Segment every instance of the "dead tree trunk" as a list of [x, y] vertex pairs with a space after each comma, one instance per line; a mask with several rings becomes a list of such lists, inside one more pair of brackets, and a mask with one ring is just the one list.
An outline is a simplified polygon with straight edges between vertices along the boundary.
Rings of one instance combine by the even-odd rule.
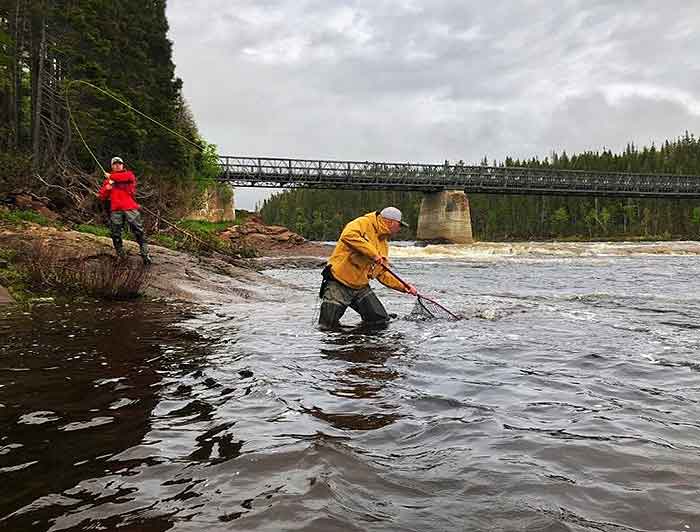
[[46, 36], [45, 20], [43, 14], [38, 17], [39, 33], [39, 40], [33, 48], [33, 65], [32, 90], [33, 102], [32, 138], [33, 170], [38, 171], [42, 165], [41, 150], [42, 146], [41, 139], [41, 118], [43, 110], [43, 92], [45, 60]]
[[20, 148], [21, 138], [21, 133], [22, 111], [21, 107], [22, 89], [21, 78], [22, 74], [21, 63], [21, 58], [23, 43], [23, 30], [22, 32], [23, 21], [21, 18], [21, 12], [22, 0], [17, 0], [14, 18], [10, 17], [11, 21], [11, 34], [14, 39], [14, 46], [12, 63], [13, 93], [10, 99], [12, 132], [12, 141], [15, 149]]

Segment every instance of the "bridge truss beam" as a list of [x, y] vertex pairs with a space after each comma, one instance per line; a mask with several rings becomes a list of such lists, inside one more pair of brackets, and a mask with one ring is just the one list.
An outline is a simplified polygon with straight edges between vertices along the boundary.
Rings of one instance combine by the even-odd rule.
[[443, 190], [463, 190], [468, 193], [634, 197], [700, 198], [700, 176], [661, 174], [634, 174], [630, 173], [478, 166], [364, 162], [352, 161], [289, 159], [221, 156], [219, 180], [238, 186], [278, 188], [299, 188], [377, 190], [398, 190], [432, 192]]

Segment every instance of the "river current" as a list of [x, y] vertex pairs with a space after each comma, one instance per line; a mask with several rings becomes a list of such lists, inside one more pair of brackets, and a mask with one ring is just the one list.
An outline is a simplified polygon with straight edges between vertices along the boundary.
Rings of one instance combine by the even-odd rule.
[[[644, 247], [608, 244], [511, 248], [394, 248], [395, 266], [403, 278], [466, 319], [457, 322], [405, 320], [413, 305], [413, 298], [378, 287], [377, 294], [400, 317], [383, 330], [350, 329], [328, 333], [315, 329], [319, 271], [299, 269], [266, 272], [289, 286], [270, 288], [262, 301], [205, 308], [195, 314], [153, 303], [38, 305], [31, 310], [4, 309], [0, 316], [0, 530], [257, 531], [305, 530], [310, 531], [691, 531], [700, 529], [700, 299], [697, 292], [700, 260], [680, 245], [668, 244], [667, 254], [646, 253]], [[344, 323], [354, 325], [358, 318], [349, 310]]]

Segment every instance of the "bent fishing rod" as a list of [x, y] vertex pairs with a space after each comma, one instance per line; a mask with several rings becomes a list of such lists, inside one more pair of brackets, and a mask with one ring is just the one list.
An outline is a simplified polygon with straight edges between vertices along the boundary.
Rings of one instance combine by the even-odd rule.
[[[80, 83], [98, 91], [143, 117], [190, 144], [202, 152], [206, 149], [183, 135], [142, 112], [113, 94], [109, 91], [85, 80], [71, 80], [66, 84], [65, 91], [66, 105], [70, 119], [83, 144], [105, 176], [108, 174], [106, 170], [94, 153], [86, 141], [73, 115], [70, 104], [69, 91], [70, 86], [75, 83]], [[161, 215], [156, 213], [143, 205], [139, 206], [149, 214], [160, 220], [173, 229], [192, 239], [211, 251], [221, 254], [221, 251], [189, 232], [179, 227]], [[96, 193], [86, 187], [84, 187], [92, 193]]]

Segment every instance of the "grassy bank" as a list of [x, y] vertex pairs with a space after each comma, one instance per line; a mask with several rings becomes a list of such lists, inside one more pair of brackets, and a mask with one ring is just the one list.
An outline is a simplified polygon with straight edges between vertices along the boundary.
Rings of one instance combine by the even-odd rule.
[[38, 212], [29, 210], [0, 210], [0, 223], [8, 224], [15, 226], [20, 225], [25, 222], [33, 223], [44, 226], [58, 226], [62, 225], [52, 221]]
[[167, 227], [162, 231], [151, 235], [150, 240], [154, 243], [175, 250], [198, 254], [208, 254], [213, 251], [238, 258], [246, 258], [258, 256], [255, 249], [236, 247], [228, 240], [218, 236], [231, 227], [245, 222], [246, 216], [238, 216], [235, 221], [207, 222], [209, 221], [183, 219], [174, 224], [177, 228]]

